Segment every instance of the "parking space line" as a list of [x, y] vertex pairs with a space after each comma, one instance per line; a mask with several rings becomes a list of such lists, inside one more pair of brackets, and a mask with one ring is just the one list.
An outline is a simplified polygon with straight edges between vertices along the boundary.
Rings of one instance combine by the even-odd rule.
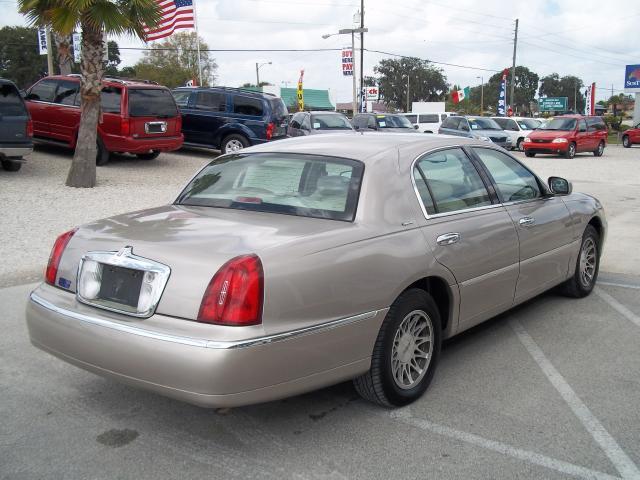
[[607, 303], [615, 310], [637, 326], [640, 327], [640, 317], [623, 305], [610, 295], [599, 288], [595, 286], [594, 292], [602, 299]]
[[582, 401], [563, 377], [546, 357], [540, 348], [518, 320], [512, 319], [509, 323], [520, 341], [529, 353], [545, 375], [596, 442], [601, 448], [624, 479], [640, 479], [640, 470], [627, 455], [599, 421]]
[[390, 413], [391, 417], [405, 424], [444, 436], [503, 454], [507, 456], [540, 466], [571, 476], [584, 479], [611, 480], [620, 478], [614, 476], [559, 460], [554, 459], [538, 453], [522, 449], [497, 441], [492, 440], [470, 433], [458, 430], [431, 422], [425, 419], [413, 417], [408, 406]]
[[630, 284], [613, 282], [603, 281], [598, 281], [597, 284], [600, 285], [619, 287], [623, 288], [634, 289], [640, 289], [640, 285], [634, 285]]

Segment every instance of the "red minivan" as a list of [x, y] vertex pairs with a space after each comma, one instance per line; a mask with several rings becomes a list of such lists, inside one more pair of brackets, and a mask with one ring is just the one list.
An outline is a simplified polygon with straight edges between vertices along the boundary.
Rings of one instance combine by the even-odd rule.
[[635, 144], [640, 144], [640, 123], [631, 128], [625, 131], [622, 137], [622, 143], [625, 148], [629, 148]]
[[[101, 95], [101, 114], [98, 125], [97, 156], [96, 161], [97, 165], [107, 164], [111, 152], [136, 154], [138, 158], [148, 160], [155, 159], [161, 152], [179, 149], [183, 145], [182, 121], [174, 99], [169, 89], [163, 86], [148, 83], [108, 78], [103, 81], [103, 89]], [[45, 77], [32, 86], [27, 92], [25, 100], [33, 121], [34, 129], [34, 140], [57, 144], [75, 148], [80, 121], [80, 79], [78, 75]]]
[[600, 116], [564, 115], [555, 117], [543, 127], [535, 130], [524, 139], [524, 149], [526, 157], [534, 157], [537, 153], [550, 154], [561, 154], [568, 158], [573, 158], [577, 152], [591, 152], [596, 156], [602, 156], [608, 137], [608, 131], [606, 125]]

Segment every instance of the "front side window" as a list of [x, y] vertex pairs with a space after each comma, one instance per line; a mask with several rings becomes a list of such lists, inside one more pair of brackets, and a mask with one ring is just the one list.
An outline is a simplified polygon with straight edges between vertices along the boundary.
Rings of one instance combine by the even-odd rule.
[[[417, 186], [420, 181], [424, 182], [433, 201], [433, 213], [446, 213], [491, 205], [489, 194], [478, 172], [473, 164], [462, 149], [457, 148], [431, 153], [420, 159], [416, 164], [419, 176], [413, 175]], [[424, 188], [419, 186], [417, 190], [425, 192]], [[429, 207], [425, 202], [425, 208], [429, 214]]]
[[491, 149], [474, 147], [473, 149], [480, 158], [493, 178], [502, 201], [509, 202], [531, 200], [540, 197], [541, 193], [539, 185], [534, 175], [522, 165], [507, 154]]
[[233, 102], [234, 100], [234, 104], [233, 113], [240, 114], [252, 116], [263, 116], [263, 107], [262, 100], [258, 98], [254, 98], [241, 96], [235, 96]]
[[354, 160], [312, 155], [273, 153], [258, 153], [227, 156], [214, 160], [191, 181], [177, 199], [176, 204], [275, 213], [336, 220], [353, 221], [355, 214], [364, 167], [362, 163]]
[[177, 107], [174, 99], [170, 91], [165, 89], [137, 88], [129, 88], [129, 114], [133, 117], [141, 117], [146, 116], [167, 118], [168, 117], [176, 117], [178, 113]]
[[197, 92], [195, 106], [196, 109], [209, 111], [224, 112], [226, 109], [226, 94], [213, 92], [201, 91], [202, 92]]
[[444, 120], [442, 124], [442, 128], [457, 129], [461, 119], [460, 117], [449, 117]]
[[54, 97], [53, 102], [65, 105], [75, 105], [75, 101], [77, 93], [78, 93], [80, 84], [76, 82], [68, 81], [60, 81]]
[[54, 80], [43, 80], [34, 85], [29, 92], [26, 98], [29, 100], [32, 100], [48, 102], [53, 102], [55, 94], [57, 87], [57, 82]]

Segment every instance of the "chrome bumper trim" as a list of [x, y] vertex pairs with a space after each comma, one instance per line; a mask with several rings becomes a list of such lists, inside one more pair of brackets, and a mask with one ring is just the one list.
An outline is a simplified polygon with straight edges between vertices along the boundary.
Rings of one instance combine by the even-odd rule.
[[33, 150], [33, 146], [28, 146], [24, 147], [18, 147], [0, 148], [0, 156], [9, 157], [20, 157], [25, 156], [31, 154]]
[[227, 341], [216, 341], [166, 334], [152, 331], [102, 318], [99, 318], [59, 307], [44, 299], [32, 291], [30, 295], [30, 300], [40, 306], [57, 314], [86, 323], [148, 338], [201, 348], [220, 349], [233, 349], [244, 348], [268, 344], [287, 340], [301, 336], [322, 332], [371, 318], [378, 314], [379, 310], [372, 311], [312, 326], [272, 335], [243, 340]]

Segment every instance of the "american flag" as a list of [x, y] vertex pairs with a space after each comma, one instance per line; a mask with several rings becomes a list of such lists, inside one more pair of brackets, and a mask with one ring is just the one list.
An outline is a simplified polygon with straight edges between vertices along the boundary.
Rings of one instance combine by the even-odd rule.
[[157, 0], [161, 11], [162, 16], [157, 28], [153, 29], [144, 28], [146, 35], [146, 40], [149, 41], [157, 40], [171, 35], [176, 29], [195, 28], [193, 0]]

